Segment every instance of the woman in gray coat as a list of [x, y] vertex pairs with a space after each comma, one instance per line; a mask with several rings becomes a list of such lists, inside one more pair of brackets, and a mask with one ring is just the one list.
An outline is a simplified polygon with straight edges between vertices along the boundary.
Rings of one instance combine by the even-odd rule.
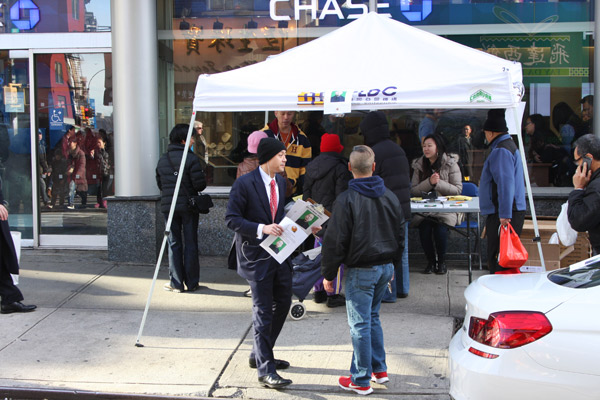
[[[422, 147], [424, 155], [413, 162], [413, 174], [410, 194], [414, 197], [422, 197], [424, 193], [428, 193], [435, 190], [438, 196], [460, 195], [462, 190], [462, 179], [457, 156], [445, 153], [443, 138], [436, 134], [425, 136]], [[420, 214], [414, 214], [410, 223], [412, 227], [418, 226], [421, 244], [428, 260], [428, 264], [423, 273], [430, 274], [435, 271], [436, 274], [445, 274], [447, 270], [445, 262], [445, 257], [447, 244], [448, 226], [454, 226], [462, 221], [462, 214], [456, 213], [427, 213], [426, 215]]]

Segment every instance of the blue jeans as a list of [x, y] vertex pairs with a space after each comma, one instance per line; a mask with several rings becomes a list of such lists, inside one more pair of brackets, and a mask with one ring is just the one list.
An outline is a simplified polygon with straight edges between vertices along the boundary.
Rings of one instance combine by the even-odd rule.
[[376, 372], [382, 372], [387, 371], [383, 335], [379, 317], [379, 311], [382, 299], [387, 289], [388, 284], [394, 273], [394, 265], [390, 263], [366, 268], [346, 268], [346, 305], [348, 320], [353, 348], [353, 355], [350, 370], [353, 384], [363, 387], [370, 386], [371, 373]]
[[[199, 214], [191, 212], [175, 212], [172, 221], [168, 238], [169, 249], [168, 254], [170, 283], [172, 287], [180, 290], [184, 290], [184, 284], [189, 290], [197, 285], [199, 280], [198, 230]], [[166, 223], [169, 215], [165, 214], [165, 221]]]
[[394, 264], [395, 276], [394, 281], [391, 286], [392, 291], [386, 291], [383, 302], [388, 303], [395, 303], [398, 293], [403, 294], [409, 294], [409, 270], [408, 237], [408, 223], [405, 223], [405, 231], [404, 248], [402, 256], [401, 263]]

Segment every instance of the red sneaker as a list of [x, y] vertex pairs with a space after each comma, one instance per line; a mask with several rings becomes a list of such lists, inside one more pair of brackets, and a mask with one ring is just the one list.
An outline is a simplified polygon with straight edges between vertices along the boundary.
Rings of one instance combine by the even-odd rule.
[[373, 389], [369, 386], [365, 387], [361, 387], [356, 385], [352, 383], [351, 378], [352, 377], [340, 377], [339, 380], [339, 385], [342, 389], [355, 392], [356, 393], [360, 395], [367, 395], [373, 392]]
[[372, 377], [371, 380], [379, 384], [382, 384], [390, 381], [388, 377], [387, 372], [383, 371], [385, 372], [372, 373]]

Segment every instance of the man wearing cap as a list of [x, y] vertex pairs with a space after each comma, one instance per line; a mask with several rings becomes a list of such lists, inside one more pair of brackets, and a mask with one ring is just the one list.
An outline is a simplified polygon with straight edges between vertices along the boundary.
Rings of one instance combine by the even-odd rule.
[[278, 139], [284, 144], [286, 151], [286, 160], [285, 173], [289, 182], [285, 196], [286, 203], [291, 201], [292, 197], [302, 194], [304, 183], [305, 169], [312, 157], [312, 151], [310, 142], [305, 133], [301, 131], [297, 125], [293, 123], [295, 115], [295, 111], [275, 111], [274, 113], [276, 118], [262, 129], [269, 137]]
[[504, 109], [493, 109], [488, 112], [488, 116], [483, 127], [485, 138], [489, 146], [489, 154], [484, 164], [480, 180], [479, 197], [481, 214], [487, 216], [486, 225], [488, 264], [488, 268], [492, 274], [506, 270], [497, 264], [499, 248], [499, 225], [506, 226], [509, 222], [517, 234], [521, 233], [526, 209], [524, 173], [518, 148], [508, 133]]
[[232, 186], [225, 219], [228, 227], [235, 232], [236, 249], [238, 262], [238, 274], [247, 280], [251, 288], [253, 305], [252, 312], [254, 342], [249, 361], [249, 367], [258, 369], [258, 379], [261, 385], [277, 389], [289, 385], [293, 381], [280, 377], [276, 370], [289, 368], [289, 362], [282, 360], [275, 360], [273, 353], [273, 348], [287, 316], [291, 304], [292, 286], [292, 267], [288, 258], [281, 265], [269, 255], [259, 244], [268, 235], [280, 236], [284, 229], [278, 224], [284, 217], [284, 197], [286, 185], [285, 178], [278, 174], [284, 171], [286, 163], [286, 148], [282, 142], [274, 138], [265, 138], [260, 141], [257, 151], [260, 167], [236, 180]]
[[[323, 205], [326, 210], [332, 211], [336, 198], [348, 188], [348, 183], [353, 176], [348, 169], [348, 160], [341, 155], [344, 147], [340, 143], [339, 135], [326, 133], [321, 137], [320, 154], [307, 165], [304, 186], [303, 200], [310, 198], [316, 202]], [[341, 294], [344, 268], [340, 265], [334, 284], [334, 291], [326, 292], [323, 286], [323, 281], [321, 277], [314, 285], [313, 300], [317, 303], [326, 303], [329, 308], [345, 306], [345, 297]], [[315, 246], [320, 246], [327, 226], [327, 222], [315, 240]]]

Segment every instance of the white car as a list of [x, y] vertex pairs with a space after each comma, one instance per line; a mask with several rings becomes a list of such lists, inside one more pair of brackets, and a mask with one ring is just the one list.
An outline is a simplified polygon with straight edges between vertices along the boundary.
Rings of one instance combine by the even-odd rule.
[[534, 399], [553, 400], [573, 400], [600, 399], [600, 256], [596, 256], [569, 267], [550, 272], [512, 275], [489, 275], [481, 277], [465, 290], [466, 306], [466, 316], [463, 325], [453, 338], [449, 346], [450, 396], [456, 400]]

